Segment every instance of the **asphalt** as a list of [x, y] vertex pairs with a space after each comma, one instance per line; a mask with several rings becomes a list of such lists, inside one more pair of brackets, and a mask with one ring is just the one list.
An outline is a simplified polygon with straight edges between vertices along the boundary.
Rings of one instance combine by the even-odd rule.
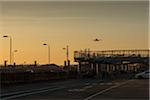
[[[140, 80], [136, 79], [130, 80], [123, 80], [107, 81], [105, 82], [100, 80], [90, 79], [83, 79], [78, 80], [70, 80], [61, 82], [49, 83], [36, 83], [36, 85], [32, 84], [30, 84], [30, 90], [32, 86], [33, 88], [31, 89], [40, 88], [45, 88], [47, 87], [49, 89], [41, 90], [34, 92], [34, 91], [29, 93], [27, 92], [21, 94], [15, 94], [15, 96], [4, 98], [4, 100], [149, 100], [149, 80]], [[11, 91], [11, 93], [17, 91], [17, 92], [27, 90], [29, 90], [29, 87], [24, 85], [25, 86], [22, 86], [22, 89], [17, 89], [13, 91]], [[11, 89], [11, 88], [8, 89], [4, 88], [8, 91], [3, 92], [3, 94], [8, 94]], [[16, 88], [21, 88], [21, 86], [19, 87]]]
[[148, 80], [132, 80], [126, 84], [114, 89], [112, 89], [109, 91], [100, 95], [95, 96], [95, 97], [91, 99], [93, 100], [99, 100], [100, 97], [103, 100], [149, 100], [149, 84]]

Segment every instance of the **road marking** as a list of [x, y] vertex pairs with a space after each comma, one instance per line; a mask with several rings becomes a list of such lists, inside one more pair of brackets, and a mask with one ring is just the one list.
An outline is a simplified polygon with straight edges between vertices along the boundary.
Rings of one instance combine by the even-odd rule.
[[83, 87], [83, 89], [88, 89], [93, 87], [94, 86], [91, 85]]
[[86, 86], [80, 89], [70, 89], [67, 91], [72, 92], [79, 92], [86, 91], [84, 90], [94, 87], [91, 85], [87, 85], [89, 86]]
[[86, 90], [84, 89], [71, 89], [67, 91], [71, 92], [81, 92]]
[[99, 83], [99, 85], [112, 85], [116, 83], [108, 82], [110, 83]]
[[56, 88], [52, 86], [53, 87], [49, 87], [43, 88], [33, 89], [21, 91], [14, 92], [1, 94], [0, 97], [1, 99], [1, 97], [5, 97], [13, 95], [25, 93], [30, 92], [39, 91], [52, 88]]
[[127, 81], [120, 84], [118, 84], [114, 86], [112, 86], [99, 92], [92, 95], [82, 100], [89, 100], [96, 96], [101, 94], [110, 90], [118, 87], [128, 83], [130, 80]]
[[47, 88], [46, 90], [46, 88], [42, 90], [39, 90], [30, 92], [26, 92], [22, 93], [9, 96], [2, 98], [0, 99], [3, 100], [4, 100], [16, 98], [29, 95], [41, 93], [49, 91], [53, 91], [65, 88], [66, 87], [58, 87], [56, 88]]

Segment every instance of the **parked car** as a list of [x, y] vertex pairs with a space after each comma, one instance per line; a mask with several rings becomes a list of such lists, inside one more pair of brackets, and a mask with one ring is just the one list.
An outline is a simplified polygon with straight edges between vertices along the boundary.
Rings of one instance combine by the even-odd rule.
[[139, 73], [135, 75], [135, 78], [142, 79], [149, 79], [150, 74], [149, 70], [146, 70], [146, 71]]

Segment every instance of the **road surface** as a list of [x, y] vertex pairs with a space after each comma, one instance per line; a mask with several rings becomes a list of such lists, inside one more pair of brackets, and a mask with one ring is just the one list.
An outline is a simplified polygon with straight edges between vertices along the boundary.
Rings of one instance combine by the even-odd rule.
[[[78, 80], [72, 80], [60, 82], [50, 83], [39, 83], [22, 86], [14, 87], [10, 87], [6, 89], [3, 89], [2, 94], [1, 96], [2, 100], [149, 100], [149, 80], [140, 80], [136, 79], [128, 80], [123, 80], [107, 81], [103, 81], [91, 79], [83, 79]], [[13, 88], [15, 89], [10, 89]]]

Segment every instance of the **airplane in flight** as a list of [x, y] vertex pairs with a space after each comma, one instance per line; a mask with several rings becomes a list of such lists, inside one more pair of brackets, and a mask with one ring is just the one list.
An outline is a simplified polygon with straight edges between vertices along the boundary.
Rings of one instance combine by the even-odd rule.
[[97, 42], [102, 40], [97, 38], [93, 40], [93, 41]]

